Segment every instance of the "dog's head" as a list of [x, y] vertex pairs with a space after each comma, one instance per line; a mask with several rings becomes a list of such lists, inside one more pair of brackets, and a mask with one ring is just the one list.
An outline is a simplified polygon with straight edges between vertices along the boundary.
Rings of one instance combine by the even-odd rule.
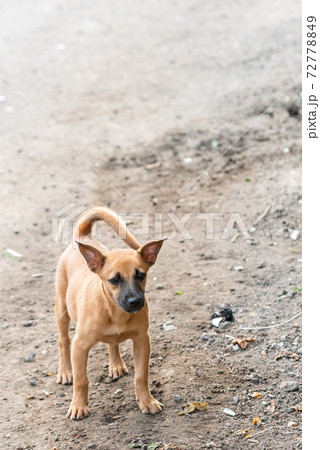
[[79, 249], [86, 261], [90, 270], [95, 273], [101, 278], [105, 290], [109, 298], [113, 299], [121, 308], [127, 312], [132, 313], [138, 312], [144, 307], [145, 301], [145, 289], [147, 274], [150, 267], [156, 262], [158, 254], [163, 244], [163, 240], [150, 242], [144, 245], [137, 250], [115, 250], [110, 252], [105, 255], [95, 248], [78, 242]]

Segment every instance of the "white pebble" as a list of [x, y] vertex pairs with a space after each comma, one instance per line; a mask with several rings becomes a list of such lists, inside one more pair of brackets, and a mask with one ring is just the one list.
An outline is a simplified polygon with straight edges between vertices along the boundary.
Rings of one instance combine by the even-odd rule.
[[218, 327], [220, 322], [221, 322], [222, 318], [223, 317], [215, 317], [217, 318], [213, 318], [212, 321], [212, 325], [216, 327]]
[[224, 414], [231, 416], [235, 416], [236, 414], [235, 412], [228, 408], [225, 408], [223, 411]]
[[299, 230], [293, 230], [290, 235], [290, 237], [292, 240], [296, 240], [298, 239], [300, 234]]
[[56, 49], [57, 47], [57, 50], [61, 51], [65, 51], [66, 49], [66, 45], [61, 43], [62, 44], [57, 44]]

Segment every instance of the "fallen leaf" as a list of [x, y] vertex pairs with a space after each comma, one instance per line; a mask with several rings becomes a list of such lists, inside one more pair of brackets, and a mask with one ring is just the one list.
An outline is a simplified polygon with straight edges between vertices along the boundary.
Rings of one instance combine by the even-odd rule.
[[261, 398], [261, 394], [258, 392], [253, 392], [255, 393], [251, 394], [251, 397], [257, 398]]
[[253, 418], [252, 423], [254, 425], [258, 425], [259, 423], [263, 423], [262, 422], [259, 417], [255, 417], [257, 418]]
[[300, 356], [298, 354], [294, 353], [291, 351], [283, 351], [275, 357], [275, 359], [276, 361], [282, 359], [284, 357], [290, 358], [298, 360], [300, 359]]
[[237, 338], [233, 340], [232, 344], [234, 345], [238, 345], [243, 349], [244, 349], [248, 346], [250, 342], [254, 342], [257, 340], [254, 338], [248, 338], [244, 337], [246, 338]]
[[241, 430], [238, 430], [234, 433], [237, 435], [241, 435], [246, 437], [246, 435], [247, 435], [253, 430], [249, 429], [245, 429]]
[[24, 398], [28, 399], [32, 399], [36, 398], [32, 395], [28, 395], [30, 396], [27, 396]]
[[207, 409], [208, 405], [208, 403], [206, 402], [191, 402], [193, 403], [188, 403], [187, 407], [182, 411], [177, 414], [180, 415], [190, 414], [196, 411], [197, 410], [201, 410], [205, 411]]
[[147, 445], [147, 450], [155, 450], [159, 447], [161, 443], [157, 442], [153, 443]]
[[[147, 444], [147, 450], [156, 450], [161, 444], [160, 442], [157, 442], [153, 443]], [[144, 442], [139, 442], [137, 443], [133, 443], [128, 445], [129, 448], [140, 448], [145, 447], [146, 444], [142, 443]]]
[[178, 291], [174, 294], [177, 295], [182, 295], [183, 294], [182, 291]]

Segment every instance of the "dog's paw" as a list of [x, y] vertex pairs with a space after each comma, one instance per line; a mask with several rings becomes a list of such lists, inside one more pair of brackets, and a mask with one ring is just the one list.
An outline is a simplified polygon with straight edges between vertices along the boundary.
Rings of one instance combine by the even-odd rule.
[[129, 373], [129, 372], [125, 364], [123, 363], [119, 363], [121, 364], [109, 364], [109, 377], [113, 380], [111, 381], [115, 381], [121, 377]]
[[72, 369], [65, 371], [58, 371], [57, 382], [59, 384], [68, 385], [72, 384], [73, 378], [72, 373]]
[[143, 401], [144, 400], [138, 400], [139, 407], [142, 413], [147, 414], [155, 414], [160, 412], [163, 410], [163, 406], [160, 402], [155, 399], [150, 395], [147, 400]]
[[87, 405], [74, 405], [72, 403], [66, 415], [69, 418], [73, 420], [80, 420], [90, 415]]

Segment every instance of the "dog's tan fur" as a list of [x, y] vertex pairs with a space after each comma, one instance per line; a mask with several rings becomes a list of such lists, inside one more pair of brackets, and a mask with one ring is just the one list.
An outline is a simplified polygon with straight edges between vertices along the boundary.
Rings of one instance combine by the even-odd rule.
[[[67, 416], [73, 419], [81, 419], [88, 415], [88, 393], [87, 360], [90, 349], [98, 342], [107, 343], [109, 352], [109, 377], [116, 378], [124, 375], [129, 372], [120, 354], [119, 343], [132, 338], [135, 372], [135, 385], [136, 397], [142, 412], [154, 414], [162, 410], [162, 405], [151, 395], [148, 384], [150, 348], [149, 325], [149, 311], [147, 299], [141, 310], [133, 314], [125, 311], [117, 302], [119, 287], [112, 285], [108, 280], [118, 273], [129, 283], [137, 269], [145, 273], [156, 260], [163, 241], [154, 241], [142, 246], [118, 219], [117, 215], [107, 208], [97, 207], [85, 213], [75, 230], [75, 239], [79, 241], [79, 249], [73, 243], [62, 254], [57, 266], [56, 277], [56, 304], [55, 308], [56, 318], [59, 329], [59, 365], [57, 383], [74, 384], [73, 398]], [[109, 252], [104, 246], [90, 237], [93, 223], [98, 220], [103, 220], [122, 236], [131, 249], [114, 250]], [[70, 352], [69, 326], [71, 318], [76, 324], [76, 331], [72, 344], [72, 351]], [[146, 278], [140, 284], [144, 296]]]

